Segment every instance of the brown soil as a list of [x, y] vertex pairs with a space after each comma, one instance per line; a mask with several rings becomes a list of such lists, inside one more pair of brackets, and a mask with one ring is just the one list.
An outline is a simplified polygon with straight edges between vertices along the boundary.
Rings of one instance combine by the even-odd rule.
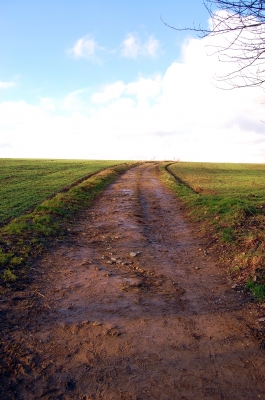
[[178, 200], [159, 181], [155, 164], [146, 164], [132, 169], [108, 187], [94, 205], [81, 216], [70, 228], [68, 240], [55, 246], [34, 265], [34, 278], [31, 284], [22, 286], [1, 301], [2, 331], [1, 340], [3, 344], [0, 398], [4, 399], [102, 399], [106, 400], [123, 399], [188, 399], [265, 399], [265, 364], [264, 353], [253, 333], [263, 323], [258, 321], [265, 313], [265, 309], [248, 303], [242, 291], [233, 289], [221, 269], [217, 267], [213, 256], [204, 251], [198, 227], [189, 223], [184, 217]]

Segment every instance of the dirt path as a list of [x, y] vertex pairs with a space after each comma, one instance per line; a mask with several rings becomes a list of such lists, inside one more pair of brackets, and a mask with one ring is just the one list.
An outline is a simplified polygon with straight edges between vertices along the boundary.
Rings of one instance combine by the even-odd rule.
[[265, 399], [265, 366], [264, 351], [259, 348], [248, 327], [255, 317], [251, 305], [246, 304], [242, 293], [234, 291], [209, 256], [205, 256], [194, 228], [186, 223], [177, 200], [159, 181], [154, 165], [149, 164], [131, 169], [108, 188], [93, 207], [82, 215], [82, 220], [71, 226], [69, 239], [44, 256], [34, 267], [37, 271], [34, 283], [28, 288], [20, 288], [11, 301], [3, 301], [2, 312], [10, 331], [2, 334], [6, 343], [7, 365], [14, 371], [2, 381], [2, 399], [83, 399], [104, 400], [133, 399], [137, 400], [154, 399], [225, 399]]

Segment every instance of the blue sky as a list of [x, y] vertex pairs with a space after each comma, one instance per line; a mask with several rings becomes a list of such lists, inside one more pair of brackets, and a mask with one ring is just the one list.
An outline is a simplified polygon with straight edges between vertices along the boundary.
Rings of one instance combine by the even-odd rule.
[[[1, 62], [0, 69], [1, 81], [13, 80], [17, 82], [17, 89], [9, 93], [1, 93], [1, 100], [12, 99], [23, 99], [34, 103], [38, 95], [47, 96], [62, 96], [83, 87], [95, 88], [102, 83], [120, 80], [128, 82], [136, 78], [140, 74], [148, 76], [156, 72], [164, 72], [170, 63], [176, 60], [179, 55], [180, 47], [184, 35], [168, 29], [160, 20], [160, 15], [167, 21], [177, 26], [187, 26], [192, 25], [194, 19], [205, 20], [206, 14], [202, 5], [197, 1], [192, 1], [185, 7], [182, 1], [135, 1], [129, 0], [109, 1], [105, 0], [89, 1], [79, 0], [75, 2], [66, 0], [60, 1], [45, 1], [11, 0], [0, 2], [0, 48]], [[160, 49], [157, 57], [141, 56], [134, 58], [121, 56], [122, 43], [127, 35], [131, 33], [138, 36], [139, 40], [144, 44], [152, 36], [159, 42]], [[92, 40], [98, 45], [97, 56], [73, 58], [66, 52], [73, 47], [77, 40], [84, 37]]]
[[120, 0], [74, 1], [11, 0], [0, 2], [0, 157], [146, 159], [176, 159], [197, 161], [265, 162], [264, 125], [261, 121], [264, 113], [264, 95], [260, 89], [241, 90], [233, 93], [216, 89], [214, 78], [215, 73], [226, 71], [226, 66], [220, 65], [216, 57], [209, 57], [209, 42], [187, 32], [177, 32], [166, 27], [160, 20], [160, 15], [168, 24], [181, 28], [194, 24], [208, 26], [208, 15], [202, 3], [198, 1], [185, 2], [177, 0], [152, 1]]

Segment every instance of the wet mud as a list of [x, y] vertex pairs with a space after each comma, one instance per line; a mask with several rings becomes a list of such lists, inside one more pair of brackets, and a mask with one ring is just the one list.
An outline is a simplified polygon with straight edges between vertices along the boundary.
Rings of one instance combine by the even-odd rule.
[[47, 252], [33, 267], [35, 276], [31, 285], [19, 288], [11, 298], [4, 298], [1, 305], [3, 349], [1, 399], [73, 399], [114, 400], [181, 399], [185, 400], [212, 399], [265, 399], [265, 363], [264, 352], [248, 327], [255, 324], [258, 317], [256, 308], [248, 302], [242, 291], [235, 291], [220, 268], [215, 264], [214, 255], [203, 252], [203, 240], [196, 225], [192, 225], [184, 218], [180, 203], [160, 182], [155, 164], [145, 164], [130, 170], [108, 187], [91, 208], [86, 211], [70, 226], [68, 239]]

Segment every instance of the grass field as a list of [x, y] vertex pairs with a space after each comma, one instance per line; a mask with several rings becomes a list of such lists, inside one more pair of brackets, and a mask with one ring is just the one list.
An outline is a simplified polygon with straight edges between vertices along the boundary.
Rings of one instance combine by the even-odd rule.
[[[81, 210], [90, 206], [92, 202], [102, 191], [108, 185], [129, 168], [137, 163], [106, 161], [99, 162], [95, 161], [86, 162], [72, 161], [39, 161], [7, 160], [5, 165], [7, 190], [4, 196], [9, 196], [11, 205], [12, 197], [16, 197], [18, 202], [20, 197], [24, 198], [21, 208], [17, 207], [16, 211], [19, 215], [0, 228], [0, 285], [9, 285], [19, 279], [26, 278], [30, 268], [30, 261], [43, 252], [51, 243], [63, 240], [67, 234], [70, 221], [77, 216]], [[4, 210], [11, 209], [7, 200]], [[12, 172], [12, 178], [9, 182], [8, 170]], [[67, 190], [61, 190], [67, 185], [73, 185]], [[88, 177], [89, 173], [96, 171], [100, 172]], [[33, 207], [28, 213], [22, 213], [30, 207]], [[12, 165], [16, 165], [17, 173], [12, 169]], [[21, 188], [19, 184], [24, 178], [24, 183]], [[22, 179], [18, 178], [20, 170]], [[45, 193], [45, 201], [41, 201]], [[20, 190], [20, 195], [15, 192]], [[113, 165], [109, 168], [105, 168], [109, 165]], [[34, 201], [30, 198], [34, 196]], [[52, 194], [56, 194], [49, 198]], [[39, 192], [42, 192], [40, 197]]]
[[179, 162], [167, 166], [168, 171], [176, 178], [168, 183], [188, 207], [191, 215], [197, 220], [201, 221], [204, 229], [210, 228], [213, 239], [223, 248], [221, 258], [228, 269], [229, 273], [240, 278], [248, 283], [249, 288], [253, 291], [257, 290], [260, 298], [265, 299], [265, 165], [255, 164], [228, 164], [206, 163], [185, 163]]
[[[68, 221], [81, 209], [88, 206], [103, 188], [135, 163], [124, 164], [120, 161], [15, 160], [1, 159], [0, 164], [1, 191], [0, 198], [0, 267], [0, 278], [6, 282], [13, 281], [26, 270], [30, 258], [39, 254], [49, 243], [49, 239], [56, 240], [66, 234]], [[265, 165], [248, 164], [179, 163], [161, 163], [162, 178], [186, 205], [192, 217], [201, 222], [201, 227], [214, 245], [221, 261], [231, 276], [243, 282], [260, 300], [265, 298]], [[93, 173], [114, 165], [116, 166], [82, 181]]]
[[55, 195], [57, 192], [90, 174], [123, 162], [120, 161], [102, 161], [62, 160], [0, 159], [0, 180], [1, 184], [0, 199], [0, 226], [10, 219], [18, 216], [35, 206], [48, 197]]

